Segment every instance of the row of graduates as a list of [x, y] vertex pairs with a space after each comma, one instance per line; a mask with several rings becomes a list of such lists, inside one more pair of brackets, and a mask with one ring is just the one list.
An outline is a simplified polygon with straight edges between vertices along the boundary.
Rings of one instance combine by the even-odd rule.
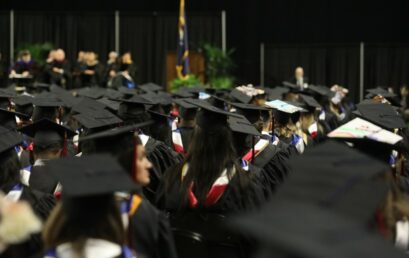
[[[32, 198], [16, 198], [30, 201], [35, 213], [45, 220], [55, 202], [55, 197], [61, 199], [48, 219], [43, 234], [48, 257], [74, 257], [73, 253], [79, 252], [88, 257], [95, 257], [98, 251], [105, 250], [106, 257], [131, 257], [135, 253], [142, 257], [176, 257], [174, 236], [179, 257], [199, 255], [194, 248], [189, 249], [189, 241], [180, 241], [181, 237], [192, 231], [221, 230], [221, 224], [229, 224], [232, 216], [256, 210], [263, 206], [262, 218], [239, 220], [238, 224], [257, 238], [257, 221], [272, 228], [278, 223], [289, 226], [300, 220], [303, 208], [326, 218], [324, 208], [348, 215], [365, 211], [365, 219], [358, 222], [363, 226], [371, 222], [384, 195], [371, 197], [353, 192], [345, 198], [334, 198], [343, 205], [322, 202], [357, 176], [356, 167], [349, 172], [349, 167], [357, 166], [368, 174], [359, 178], [358, 182], [365, 181], [366, 190], [378, 192], [375, 187], [393, 184], [395, 180], [372, 183], [373, 176], [388, 173], [392, 149], [401, 150], [401, 155], [394, 158], [395, 177], [404, 182], [404, 169], [396, 173], [396, 164], [407, 152], [391, 144], [375, 142], [372, 148], [356, 143], [355, 147], [377, 158], [371, 158], [344, 145], [325, 141], [329, 132], [348, 124], [354, 108], [347, 99], [345, 89], [310, 85], [308, 91], [289, 84], [271, 89], [240, 86], [230, 91], [198, 88], [183, 88], [171, 95], [155, 84], [149, 83], [134, 89], [121, 87], [117, 90], [96, 88], [88, 88], [69, 92], [56, 85], [40, 88], [45, 91], [32, 96], [26, 93], [18, 96], [6, 89], [1, 93], [2, 155], [4, 170], [15, 176], [12, 182], [4, 182], [2, 190], [8, 195], [14, 191], [28, 192]], [[377, 102], [380, 94], [376, 94], [377, 99], [359, 104], [356, 114], [379, 126], [396, 129], [403, 135], [405, 126], [396, 112], [390, 113], [391, 105]], [[254, 251], [252, 241], [242, 236], [233, 248], [208, 248], [203, 252], [212, 257], [245, 257]], [[11, 245], [5, 252], [26, 252], [25, 257], [43, 252], [38, 236], [34, 236], [22, 248]], [[303, 256], [302, 244], [294, 245], [289, 237], [283, 246], [288, 246], [287, 254]], [[210, 226], [201, 217], [223, 216], [223, 222]], [[129, 192], [115, 195], [121, 201], [121, 213], [115, 208], [113, 191]], [[331, 170], [337, 170], [331, 184], [318, 179], [331, 177]], [[379, 247], [395, 255], [399, 254], [381, 243]], [[289, 208], [299, 212], [292, 216], [283, 216]], [[271, 206], [276, 212], [277, 220], [267, 219], [271, 214]], [[264, 250], [266, 255], [277, 254], [277, 246], [272, 250]], [[310, 223], [308, 229], [317, 233], [316, 223]], [[366, 199], [375, 207], [365, 208]], [[402, 183], [402, 188], [393, 188], [397, 193], [405, 189]], [[289, 203], [276, 203], [289, 198]], [[353, 213], [348, 213], [352, 208], [347, 203], [353, 203]], [[395, 222], [403, 218], [401, 214], [395, 218]], [[380, 218], [374, 229], [384, 221]], [[113, 156], [94, 156], [95, 153]], [[169, 218], [174, 229], [170, 231]], [[310, 162], [314, 169], [307, 170]], [[296, 187], [308, 188], [305, 192]], [[322, 257], [317, 252], [312, 257]], [[364, 232], [359, 226], [355, 231]], [[122, 233], [124, 224], [127, 234]], [[329, 161], [332, 167], [324, 166]], [[332, 164], [339, 164], [340, 170]], [[315, 218], [311, 213], [307, 218]], [[363, 251], [357, 246], [355, 251]]]
[[98, 60], [98, 55], [92, 51], [79, 51], [77, 60], [72, 65], [66, 58], [64, 50], [60, 49], [56, 49], [50, 51], [45, 64], [41, 66], [31, 57], [31, 53], [27, 50], [23, 50], [19, 52], [17, 60], [10, 69], [9, 77], [10, 83], [22, 87], [33, 87], [32, 83], [38, 83], [55, 84], [68, 89], [94, 86], [118, 88], [120, 86], [135, 87], [136, 67], [133, 62], [131, 53], [127, 52], [120, 56], [116, 52], [112, 51], [109, 53], [106, 65]]

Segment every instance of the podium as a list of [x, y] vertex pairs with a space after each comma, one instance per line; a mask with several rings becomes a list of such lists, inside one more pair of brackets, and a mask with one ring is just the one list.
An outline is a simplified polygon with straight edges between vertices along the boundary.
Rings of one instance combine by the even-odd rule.
[[[189, 55], [190, 73], [196, 75], [199, 79], [201, 83], [205, 83], [205, 59], [202, 53], [201, 53], [194, 51], [190, 51]], [[170, 82], [177, 78], [176, 67], [177, 60], [176, 53], [175, 51], [168, 51], [166, 57], [166, 89], [169, 93], [171, 87]]]

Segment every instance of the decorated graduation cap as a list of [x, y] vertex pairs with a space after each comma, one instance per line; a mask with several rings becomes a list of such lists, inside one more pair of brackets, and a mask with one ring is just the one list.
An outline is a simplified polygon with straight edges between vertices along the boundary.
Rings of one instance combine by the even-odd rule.
[[190, 103], [193, 99], [175, 99], [174, 102], [178, 107], [179, 111], [179, 115], [182, 119], [187, 120], [194, 120], [197, 112], [198, 107], [197, 106]]
[[387, 163], [388, 162], [392, 149], [400, 150], [404, 147], [400, 144], [403, 138], [400, 136], [384, 129], [370, 122], [360, 118], [356, 118], [339, 127], [328, 134], [328, 137], [352, 143], [355, 148], [376, 158]]
[[403, 119], [393, 108], [393, 107], [387, 104], [383, 104], [379, 103], [379, 104], [357, 104], [357, 111], [353, 113], [386, 129], [392, 130], [398, 128], [405, 128], [406, 125]]
[[273, 114], [275, 122], [276, 122], [280, 125], [285, 125], [289, 122], [291, 117], [296, 115], [300, 112], [305, 112], [306, 110], [294, 104], [287, 101], [277, 100], [273, 100], [275, 101], [270, 101], [265, 103], [265, 106], [269, 108], [273, 109]]
[[63, 190], [62, 194], [64, 202], [64, 198], [90, 197], [111, 194], [118, 191], [129, 191], [131, 192], [137, 189], [137, 186], [135, 185], [130, 177], [111, 155], [103, 154], [99, 154], [80, 157], [70, 157], [54, 160], [47, 162], [46, 169], [62, 184]]
[[43, 118], [31, 124], [21, 128], [20, 132], [32, 138], [33, 138], [33, 142], [35, 146], [39, 146], [45, 148], [51, 145], [58, 143], [62, 144], [66, 139], [72, 138], [76, 134], [72, 130], [64, 126], [58, 124], [46, 118]]
[[0, 154], [18, 145], [23, 142], [23, 137], [17, 132], [8, 128], [1, 126], [0, 127]]
[[137, 86], [145, 92], [154, 92], [163, 91], [164, 89], [163, 87], [154, 83], [151, 82], [149, 83], [144, 84]]
[[263, 111], [267, 111], [268, 109], [264, 107], [259, 106], [252, 104], [235, 103], [231, 103], [231, 106], [235, 107], [237, 113], [242, 115], [246, 117], [248, 121], [249, 121], [253, 124], [259, 121], [260, 121], [261, 113]]
[[308, 203], [288, 202], [278, 202], [273, 206], [268, 206], [258, 211], [236, 218], [231, 224], [231, 228], [243, 234], [251, 237], [257, 239], [260, 244], [257, 257], [263, 258], [272, 257], [297, 257], [301, 258], [324, 257], [342, 258], [347, 257], [367, 257], [380, 258], [384, 257], [405, 258], [405, 253], [397, 249], [383, 238], [368, 230], [360, 224], [350, 220], [333, 211], [329, 211]]

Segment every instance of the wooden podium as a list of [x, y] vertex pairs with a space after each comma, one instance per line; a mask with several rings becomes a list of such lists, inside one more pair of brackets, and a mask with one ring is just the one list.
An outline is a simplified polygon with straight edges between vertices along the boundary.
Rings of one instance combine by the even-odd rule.
[[[204, 83], [205, 79], [205, 60], [204, 55], [198, 52], [191, 51], [189, 54], [190, 69], [190, 73], [191, 73], [197, 76], [202, 83]], [[175, 51], [168, 51], [166, 57], [166, 90], [170, 92], [170, 82], [174, 80], [177, 76], [176, 71], [176, 66], [177, 60]]]

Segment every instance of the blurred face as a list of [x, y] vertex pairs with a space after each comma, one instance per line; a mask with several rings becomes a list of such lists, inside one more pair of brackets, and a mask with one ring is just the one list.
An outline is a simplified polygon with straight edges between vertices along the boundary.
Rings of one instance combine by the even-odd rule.
[[109, 55], [109, 59], [111, 60], [115, 60], [118, 56], [119, 55], [115, 52], [110, 52]]
[[139, 185], [144, 186], [148, 185], [150, 182], [150, 178], [149, 169], [153, 167], [151, 163], [147, 158], [145, 151], [145, 149], [143, 145], [138, 145], [136, 150], [137, 154], [136, 163], [136, 170], [137, 172], [136, 177], [136, 181]]
[[303, 77], [304, 75], [304, 73], [303, 68], [299, 67], [297, 69], [296, 67], [295, 74], [296, 79], [299, 79]]
[[84, 53], [85, 55], [84, 51], [79, 51], [78, 54], [78, 61], [83, 61], [84, 59]]
[[55, 56], [55, 60], [59, 61], [63, 61], [65, 58], [65, 53], [62, 49], [58, 49], [57, 51], [56, 49]]
[[402, 87], [400, 90], [402, 96], [407, 96], [409, 93], [409, 88], [407, 87]]
[[29, 54], [27, 55], [23, 55], [22, 58], [23, 62], [27, 62], [31, 61], [31, 55]]
[[132, 62], [131, 54], [129, 53], [125, 53], [122, 57], [122, 62], [126, 64], [131, 64]]

